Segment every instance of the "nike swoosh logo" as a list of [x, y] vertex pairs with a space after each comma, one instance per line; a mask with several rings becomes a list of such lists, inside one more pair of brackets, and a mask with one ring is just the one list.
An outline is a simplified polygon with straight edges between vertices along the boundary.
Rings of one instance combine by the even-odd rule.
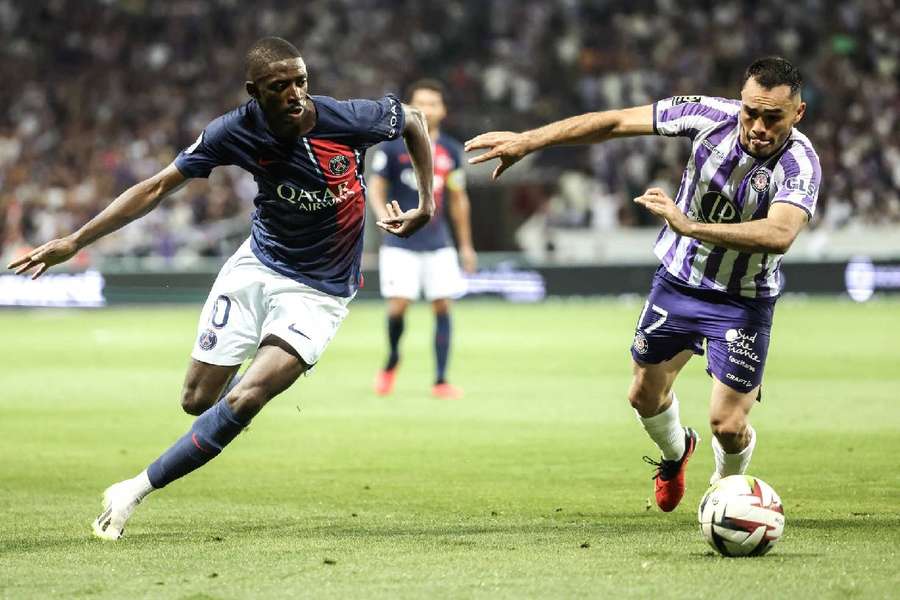
[[192, 434], [191, 438], [194, 445], [200, 450], [205, 453], [209, 454], [213, 453], [211, 451], [203, 447], [199, 442], [197, 436], [195, 432], [192, 432]]
[[298, 334], [302, 336], [311, 341], [311, 339], [309, 336], [295, 328], [293, 322], [290, 326], [289, 324], [288, 330]]
[[278, 161], [274, 160], [269, 160], [261, 158], [258, 159], [258, 164], [261, 166], [267, 166], [276, 162]]

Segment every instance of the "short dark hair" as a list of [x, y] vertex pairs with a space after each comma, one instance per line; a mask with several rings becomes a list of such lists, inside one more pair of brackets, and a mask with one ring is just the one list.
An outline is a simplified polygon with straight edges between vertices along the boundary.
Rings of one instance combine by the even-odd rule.
[[265, 37], [256, 41], [247, 52], [245, 56], [246, 70], [246, 75], [247, 79], [252, 81], [257, 73], [269, 64], [274, 62], [278, 62], [283, 60], [302, 57], [299, 50], [289, 42], [279, 37]]
[[776, 56], [769, 56], [754, 61], [746, 70], [743, 81], [744, 85], [751, 76], [762, 86], [767, 89], [771, 89], [781, 85], [786, 85], [790, 87], [791, 95], [797, 94], [803, 82], [802, 74], [794, 65], [784, 58]]
[[437, 79], [429, 78], [423, 78], [415, 81], [407, 87], [406, 94], [407, 101], [411, 101], [415, 92], [423, 89], [433, 91], [439, 93], [444, 100], [446, 96], [446, 89], [443, 83]]

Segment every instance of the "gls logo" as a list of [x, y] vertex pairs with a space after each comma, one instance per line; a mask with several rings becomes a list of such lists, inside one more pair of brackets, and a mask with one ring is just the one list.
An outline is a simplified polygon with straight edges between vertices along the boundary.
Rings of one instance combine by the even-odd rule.
[[809, 196], [813, 196], [817, 191], [817, 187], [815, 183], [806, 180], [798, 177], [791, 177], [784, 180], [783, 185], [788, 191], [800, 191]]
[[702, 222], [711, 223], [736, 223], [740, 222], [740, 214], [737, 208], [732, 201], [720, 192], [714, 191], [709, 191], [702, 196], [699, 209], [699, 217]]

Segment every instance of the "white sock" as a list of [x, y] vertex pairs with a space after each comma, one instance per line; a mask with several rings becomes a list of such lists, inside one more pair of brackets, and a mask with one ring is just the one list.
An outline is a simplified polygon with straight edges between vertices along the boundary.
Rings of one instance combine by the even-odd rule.
[[681, 460], [685, 450], [685, 432], [680, 422], [679, 413], [679, 402], [673, 391], [671, 404], [666, 410], [659, 414], [648, 418], [643, 418], [635, 411], [644, 429], [659, 448], [665, 460]]
[[128, 480], [129, 485], [135, 496], [138, 501], [143, 500], [148, 494], [157, 488], [154, 488], [150, 482], [146, 469], [133, 478]]
[[756, 444], [756, 434], [754, 429], [748, 425], [748, 429], [750, 434], [750, 440], [748, 444], [741, 452], [733, 454], [726, 453], [716, 437], [713, 435], [712, 445], [714, 454], [716, 470], [711, 479], [711, 482], [715, 482], [720, 478], [726, 477], [731, 475], [744, 474], [749, 466], [752, 454]]

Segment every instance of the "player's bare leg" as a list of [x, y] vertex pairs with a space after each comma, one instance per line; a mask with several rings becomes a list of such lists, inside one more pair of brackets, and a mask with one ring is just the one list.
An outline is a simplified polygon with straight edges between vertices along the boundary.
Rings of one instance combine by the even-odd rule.
[[700, 438], [692, 429], [681, 426], [678, 402], [672, 388], [679, 372], [693, 355], [692, 351], [685, 349], [670, 360], [655, 364], [633, 362], [633, 378], [629, 392], [629, 400], [646, 432], [660, 449], [662, 456], [659, 462], [644, 456], [645, 461], [657, 467], [654, 477], [656, 501], [661, 510], [668, 512], [674, 509], [682, 499], [685, 489], [685, 471], [687, 463]]
[[308, 367], [289, 345], [279, 338], [270, 335], [263, 341], [255, 358], [238, 384], [219, 401], [200, 415], [194, 422], [190, 430], [137, 477], [114, 484], [104, 492], [103, 511], [93, 524], [94, 534], [102, 539], [115, 540], [122, 536], [127, 521], [139, 503], [151, 492], [162, 487], [204, 465], [220, 453], [250, 422], [268, 401], [287, 389]]
[[756, 433], [749, 423], [748, 415], [759, 394], [759, 386], [745, 393], [736, 390], [714, 378], [710, 404], [710, 425], [714, 437], [712, 444], [715, 460], [715, 470], [709, 482], [714, 483], [723, 477], [743, 473], [747, 470], [756, 444]]
[[448, 383], [446, 377], [446, 371], [449, 358], [451, 335], [450, 307], [452, 302], [448, 299], [437, 299], [432, 301], [432, 306], [435, 318], [435, 335], [434, 342], [436, 366], [436, 374], [435, 381], [432, 391], [432, 395], [438, 398], [452, 400], [461, 398], [463, 394], [461, 389]]
[[388, 325], [389, 356], [384, 368], [378, 372], [374, 386], [376, 394], [383, 396], [389, 395], [394, 387], [396, 375], [396, 369], [400, 361], [399, 346], [400, 339], [404, 331], [405, 313], [410, 303], [406, 298], [393, 297], [387, 299]]
[[201, 414], [221, 398], [224, 392], [230, 391], [237, 383], [239, 379], [235, 377], [240, 365], [224, 366], [210, 364], [192, 358], [185, 377], [182, 392], [181, 406], [186, 413], [197, 416]]

